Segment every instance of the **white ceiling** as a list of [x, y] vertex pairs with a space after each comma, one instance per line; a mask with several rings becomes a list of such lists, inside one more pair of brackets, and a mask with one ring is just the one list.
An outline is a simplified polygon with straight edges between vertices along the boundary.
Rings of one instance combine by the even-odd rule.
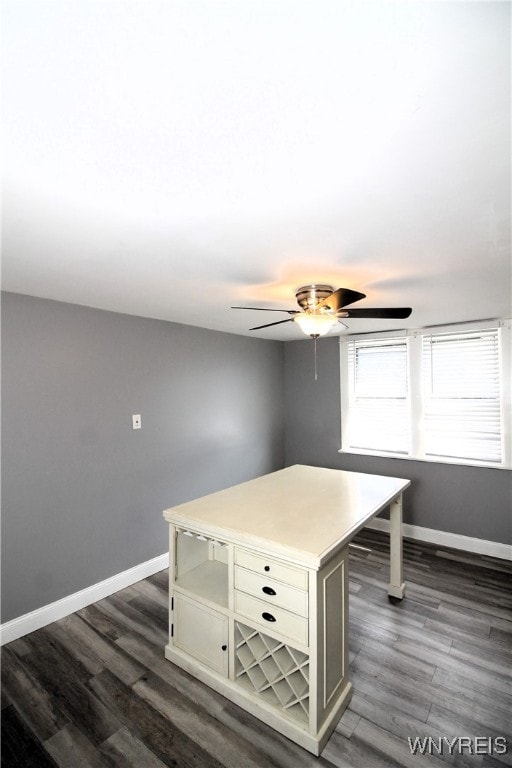
[[[322, 282], [363, 291], [368, 296], [356, 306], [413, 306], [409, 321], [349, 321], [350, 333], [503, 316], [511, 314], [510, 200], [510, 2], [405, 2], [350, 0], [3, 0], [3, 289], [80, 304], [243, 334], [253, 325], [283, 319], [285, 315], [230, 310], [232, 304], [296, 309], [294, 290], [303, 283]], [[304, 338], [294, 322], [252, 333], [266, 339]]]

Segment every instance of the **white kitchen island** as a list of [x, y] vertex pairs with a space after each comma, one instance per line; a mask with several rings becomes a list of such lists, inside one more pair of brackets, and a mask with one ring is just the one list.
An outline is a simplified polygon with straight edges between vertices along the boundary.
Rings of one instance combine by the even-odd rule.
[[402, 493], [410, 484], [408, 480], [315, 467], [296, 465], [169, 509], [162, 514], [169, 525], [170, 632], [165, 657], [314, 754], [319, 755], [349, 701], [352, 690], [348, 675], [348, 544], [355, 534], [383, 509], [390, 507], [390, 596], [400, 598], [404, 595], [402, 568]]

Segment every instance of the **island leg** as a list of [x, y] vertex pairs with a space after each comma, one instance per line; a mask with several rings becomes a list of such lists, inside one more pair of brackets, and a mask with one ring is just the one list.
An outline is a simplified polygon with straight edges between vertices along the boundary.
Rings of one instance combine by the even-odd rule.
[[388, 592], [388, 597], [393, 598], [402, 599], [405, 594], [405, 584], [403, 580], [403, 564], [402, 541], [402, 493], [390, 504], [390, 582]]

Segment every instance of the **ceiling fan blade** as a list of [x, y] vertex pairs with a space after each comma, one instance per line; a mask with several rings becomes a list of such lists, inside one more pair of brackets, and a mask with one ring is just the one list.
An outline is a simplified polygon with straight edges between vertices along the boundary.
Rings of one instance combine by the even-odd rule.
[[380, 318], [401, 319], [409, 317], [413, 309], [404, 307], [405, 308], [359, 308], [351, 309], [351, 308], [343, 310], [343, 314], [351, 318]]
[[329, 296], [324, 299], [317, 305], [316, 309], [323, 308], [323, 307], [331, 310], [336, 311], [346, 306], [367, 297], [364, 293], [358, 292], [350, 289], [338, 288]]
[[293, 318], [287, 318], [287, 319], [270, 323], [251, 328], [248, 330], [256, 330], [276, 325], [293, 321]]
[[251, 310], [260, 311], [268, 311], [281, 312], [285, 312], [289, 314], [298, 314], [300, 310], [291, 310], [271, 308], [257, 307], [243, 307], [235, 306], [230, 308], [233, 309]]

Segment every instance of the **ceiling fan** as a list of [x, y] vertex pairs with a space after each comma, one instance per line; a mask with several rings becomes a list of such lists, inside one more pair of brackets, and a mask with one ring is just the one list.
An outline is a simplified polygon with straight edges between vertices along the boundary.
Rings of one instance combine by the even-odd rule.
[[412, 308], [347, 308], [348, 305], [365, 298], [366, 294], [346, 288], [339, 288], [335, 290], [332, 286], [324, 284], [310, 284], [298, 288], [295, 295], [301, 310], [292, 310], [256, 307], [232, 307], [232, 309], [285, 312], [292, 316], [284, 320], [264, 324], [248, 329], [256, 330], [292, 321], [297, 322], [304, 333], [315, 339], [327, 333], [339, 322], [345, 325], [342, 320], [346, 318], [367, 318], [400, 319], [409, 317]]

